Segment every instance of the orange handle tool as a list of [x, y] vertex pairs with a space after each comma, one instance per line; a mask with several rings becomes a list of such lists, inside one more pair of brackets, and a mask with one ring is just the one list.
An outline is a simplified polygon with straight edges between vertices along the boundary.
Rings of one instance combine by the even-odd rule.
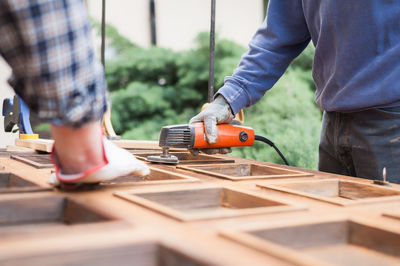
[[218, 138], [217, 143], [210, 145], [206, 140], [204, 127], [204, 123], [198, 123], [190, 126], [194, 127], [195, 138], [194, 141], [193, 148], [217, 148], [230, 147], [251, 146], [254, 144], [255, 136], [253, 128], [238, 125], [224, 124], [218, 124]]

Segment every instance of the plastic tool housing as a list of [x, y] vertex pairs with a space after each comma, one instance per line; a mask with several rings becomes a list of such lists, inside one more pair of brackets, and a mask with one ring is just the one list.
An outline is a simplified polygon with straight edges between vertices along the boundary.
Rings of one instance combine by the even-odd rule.
[[204, 123], [195, 123], [197, 124], [174, 125], [166, 126], [161, 129], [159, 144], [160, 147], [165, 147], [186, 148], [190, 149], [195, 148], [217, 148], [232, 147], [251, 146], [254, 144], [255, 136], [253, 128], [238, 125], [226, 124], [221, 124], [217, 125], [218, 129], [218, 139], [216, 144], [209, 144], [206, 140], [204, 127]]

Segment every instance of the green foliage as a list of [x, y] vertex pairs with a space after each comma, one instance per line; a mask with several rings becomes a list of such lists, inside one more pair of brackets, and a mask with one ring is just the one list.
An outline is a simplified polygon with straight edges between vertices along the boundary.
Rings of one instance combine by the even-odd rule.
[[[121, 53], [113, 60], [108, 60], [106, 66], [106, 74], [108, 87], [111, 92], [111, 99], [113, 104], [112, 113], [112, 119], [116, 132], [127, 138], [157, 138], [161, 125], [181, 123], [186, 123], [207, 100], [209, 47], [209, 39], [208, 34], [200, 34], [197, 39], [195, 48], [188, 51], [175, 52], [168, 49], [153, 47], [148, 49], [138, 48], [127, 49]], [[222, 86], [224, 77], [231, 74], [236, 66], [241, 55], [246, 49], [230, 41], [221, 40], [216, 42], [215, 81], [215, 87]], [[153, 134], [155, 130], [158, 134]]]
[[[105, 30], [106, 36], [106, 41], [110, 43], [108, 44], [111, 46], [115, 49], [117, 53], [120, 53], [126, 50], [128, 50], [137, 46], [134, 44], [128, 39], [121, 35], [115, 27], [109, 24], [106, 24]], [[97, 32], [100, 37], [101, 35], [101, 23], [93, 20], [91, 22], [92, 26]]]
[[41, 123], [37, 125], [33, 128], [34, 133], [35, 132], [50, 132], [50, 124], [48, 123]]
[[[266, 137], [273, 141], [285, 156], [291, 165], [311, 169], [316, 169], [317, 165], [317, 154], [320, 128], [321, 124], [321, 113], [313, 101], [313, 93], [308, 84], [308, 81], [303, 78], [305, 71], [299, 68], [290, 68], [287, 72], [269, 92], [256, 104], [249, 108], [245, 112], [245, 123], [254, 128], [256, 134]], [[238, 149], [234, 149], [233, 155], [264, 161], [268, 161], [283, 164], [283, 162], [273, 148], [263, 143], [257, 143], [253, 147]]]
[[[186, 51], [174, 51], [167, 49], [155, 47], [147, 49], [136, 47], [120, 49], [120, 53], [112, 60], [107, 60], [106, 75], [113, 105], [112, 112], [112, 121], [116, 132], [124, 138], [131, 139], [158, 140], [161, 126], [167, 125], [187, 123], [189, 119], [197, 113], [202, 105], [206, 102], [208, 82], [209, 38], [208, 33], [201, 33], [196, 40], [196, 48]], [[257, 134], [270, 138], [279, 148], [287, 158], [291, 165], [312, 169], [316, 168], [321, 113], [314, 103], [313, 98], [313, 86], [311, 75], [313, 47], [309, 46], [293, 63], [283, 77], [274, 87], [260, 102], [246, 110], [246, 125], [253, 127]], [[215, 88], [221, 87], [225, 76], [230, 76], [246, 49], [230, 41], [217, 39], [216, 46], [215, 77]], [[252, 147], [234, 149], [233, 155], [278, 163], [282, 163], [281, 159], [272, 148], [262, 143], [257, 143]]]
[[107, 61], [106, 72], [107, 81], [109, 90], [112, 91], [118, 90], [127, 86], [131, 81], [138, 81], [157, 84], [160, 82], [173, 85], [176, 81], [176, 77], [177, 67], [176, 63], [178, 54], [170, 50], [156, 47], [153, 47], [148, 49], [138, 48], [130, 49], [122, 53], [113, 60]]

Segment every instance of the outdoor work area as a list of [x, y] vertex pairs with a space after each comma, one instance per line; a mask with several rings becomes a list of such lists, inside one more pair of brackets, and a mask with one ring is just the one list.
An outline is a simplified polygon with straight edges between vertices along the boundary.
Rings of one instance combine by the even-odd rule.
[[400, 265], [400, 82], [400, 4], [395, 1], [294, 0], [5, 0], [0, 2], [0, 73], [2, 113], [0, 122], [0, 265], [136, 265], [141, 266], [232, 265]]

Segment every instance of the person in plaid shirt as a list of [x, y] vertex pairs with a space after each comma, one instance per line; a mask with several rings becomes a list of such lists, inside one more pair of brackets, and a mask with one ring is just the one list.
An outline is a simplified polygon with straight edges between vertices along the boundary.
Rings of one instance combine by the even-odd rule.
[[18, 95], [26, 102], [32, 112], [36, 113], [41, 119], [51, 123], [52, 136], [55, 141], [52, 157], [56, 167], [56, 173], [51, 177], [50, 182], [56, 185], [61, 181], [67, 183], [94, 183], [115, 178], [132, 172], [138, 175], [145, 175], [149, 173], [148, 167], [128, 152], [114, 145], [103, 136], [100, 121], [107, 107], [107, 91], [103, 68], [94, 55], [94, 51], [91, 39], [91, 27], [83, 0], [1, 0], [0, 5], [0, 52], [12, 70], [12, 75], [8, 81]]

